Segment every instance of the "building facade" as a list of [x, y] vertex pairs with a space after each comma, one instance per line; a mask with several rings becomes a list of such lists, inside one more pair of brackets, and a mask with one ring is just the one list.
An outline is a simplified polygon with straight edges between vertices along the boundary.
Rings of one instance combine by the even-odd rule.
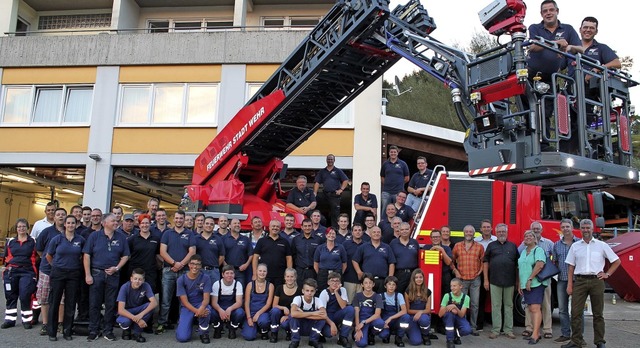
[[[178, 203], [196, 157], [268, 78], [333, 4], [333, 0], [29, 0], [2, 0], [0, 6], [0, 197], [7, 208], [0, 218], [0, 229], [10, 228], [18, 217], [27, 217], [31, 222], [43, 217], [41, 203], [54, 199], [67, 208], [78, 203], [105, 210], [113, 204], [143, 208], [149, 196], [159, 197], [171, 207]], [[379, 165], [382, 152], [381, 109], [381, 81], [377, 81], [286, 159], [290, 169], [316, 170], [325, 166], [325, 155], [334, 153], [338, 167], [352, 171], [353, 193], [357, 195], [360, 182], [370, 181], [373, 193], [379, 191]], [[154, 179], [153, 172], [165, 170], [180, 178], [169, 185]]]

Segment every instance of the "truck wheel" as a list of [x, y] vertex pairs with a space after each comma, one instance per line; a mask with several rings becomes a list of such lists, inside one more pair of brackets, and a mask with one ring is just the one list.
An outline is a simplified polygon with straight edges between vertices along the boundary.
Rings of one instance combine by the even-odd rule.
[[526, 315], [525, 308], [526, 310], [526, 305], [524, 301], [524, 297], [515, 291], [513, 303], [514, 303], [513, 310], [513, 315], [514, 325], [519, 326], [525, 326], [525, 319]]

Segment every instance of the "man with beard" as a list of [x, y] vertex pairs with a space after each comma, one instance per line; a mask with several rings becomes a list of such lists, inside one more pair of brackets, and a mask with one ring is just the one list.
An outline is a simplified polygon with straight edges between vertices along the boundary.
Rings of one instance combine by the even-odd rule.
[[462, 292], [468, 294], [470, 298], [470, 322], [474, 335], [478, 336], [476, 329], [479, 306], [479, 298], [482, 270], [482, 262], [484, 254], [484, 249], [482, 245], [474, 241], [475, 229], [472, 225], [468, 225], [463, 228], [464, 237], [464, 241], [455, 245], [453, 249], [453, 257], [455, 265], [454, 272], [456, 278], [462, 279]]
[[[492, 331], [488, 337], [494, 339], [499, 336], [501, 327], [504, 324], [503, 330], [505, 335], [512, 339], [516, 338], [513, 332], [513, 300], [514, 290], [516, 283], [516, 273], [518, 260], [518, 256], [517, 246], [512, 242], [507, 240], [508, 228], [506, 224], [502, 223], [497, 225], [495, 229], [498, 240], [488, 244], [485, 253], [483, 261], [484, 287], [486, 291], [490, 293], [492, 308]], [[504, 322], [502, 316], [502, 308], [504, 305]]]

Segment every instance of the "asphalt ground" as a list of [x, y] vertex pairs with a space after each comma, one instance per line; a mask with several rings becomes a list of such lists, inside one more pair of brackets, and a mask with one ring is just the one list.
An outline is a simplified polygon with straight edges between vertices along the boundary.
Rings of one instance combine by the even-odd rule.
[[[194, 330], [192, 341], [187, 343], [178, 343], [175, 338], [175, 331], [168, 331], [162, 335], [144, 334], [147, 339], [147, 343], [139, 343], [132, 341], [125, 341], [121, 339], [121, 331], [118, 327], [114, 332], [118, 339], [112, 343], [102, 338], [92, 342], [87, 342], [86, 336], [74, 336], [72, 341], [65, 341], [59, 334], [57, 342], [49, 342], [48, 337], [39, 335], [41, 325], [34, 326], [32, 330], [25, 330], [19, 322], [16, 327], [0, 330], [0, 347], [63, 347], [67, 348], [80, 347], [141, 347], [150, 346], [166, 348], [173, 347], [208, 346], [214, 347], [237, 348], [251, 348], [288, 347], [289, 342], [284, 341], [284, 334], [281, 333], [279, 342], [275, 344], [259, 340], [251, 342], [243, 340], [238, 332], [238, 339], [230, 340], [225, 337], [216, 340], [212, 339], [210, 345], [203, 345]], [[634, 348], [640, 346], [640, 303], [626, 302], [617, 297], [617, 304], [613, 305], [611, 300], [612, 294], [606, 293], [605, 313], [607, 346], [618, 348]], [[520, 339], [523, 328], [518, 327], [514, 330], [518, 337], [512, 340], [502, 335], [496, 339], [489, 339], [490, 324], [486, 322], [484, 330], [478, 337], [468, 336], [462, 338], [462, 347], [494, 348], [499, 347], [529, 347], [527, 341]], [[586, 347], [592, 347], [593, 334], [591, 317], [587, 316], [585, 324], [585, 340], [590, 344]], [[561, 343], [556, 343], [551, 339], [542, 339], [535, 347], [560, 347]], [[560, 326], [556, 309], [553, 319], [553, 326], [554, 338], [560, 336]], [[438, 334], [439, 340], [432, 340], [432, 347], [446, 347], [446, 340], [444, 336]], [[337, 347], [336, 338], [332, 338], [325, 342], [324, 347]], [[395, 347], [392, 339], [390, 344], [384, 344], [377, 338], [375, 347]], [[0, 299], [0, 313], [4, 315], [5, 301]], [[307, 347], [307, 338], [303, 337], [300, 347]], [[405, 338], [406, 347], [410, 346]]]

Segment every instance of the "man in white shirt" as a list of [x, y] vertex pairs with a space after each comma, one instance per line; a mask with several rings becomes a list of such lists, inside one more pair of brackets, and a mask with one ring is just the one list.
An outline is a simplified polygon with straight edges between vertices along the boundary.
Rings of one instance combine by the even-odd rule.
[[54, 221], [54, 217], [56, 209], [56, 204], [53, 202], [48, 202], [44, 210], [46, 216], [41, 220], [36, 221], [33, 225], [30, 236], [36, 240], [39, 235], [44, 229], [53, 225]]
[[[290, 313], [291, 319], [290, 323], [291, 333], [291, 342], [288, 348], [298, 348], [300, 341], [302, 335], [309, 335], [309, 345], [315, 348], [323, 348], [323, 345], [319, 342], [323, 328], [327, 322], [328, 317], [325, 304], [315, 295], [317, 288], [317, 283], [315, 279], [309, 278], [304, 281], [302, 289], [302, 295], [296, 296], [293, 300]], [[331, 336], [337, 334], [337, 329], [332, 321]]]
[[[572, 296], [571, 321], [572, 332], [570, 342], [562, 346], [562, 348], [581, 348], [583, 340], [583, 311], [587, 297], [590, 296], [593, 314], [594, 345], [598, 348], [605, 348], [605, 323], [603, 315], [605, 282], [616, 270], [620, 266], [621, 261], [608, 244], [593, 238], [593, 221], [584, 218], [580, 223], [582, 239], [572, 244], [565, 261], [568, 265], [568, 278], [567, 293]], [[609, 269], [605, 272], [605, 259], [610, 262]]]
[[213, 339], [221, 338], [222, 325], [225, 321], [229, 326], [229, 339], [236, 339], [236, 331], [244, 319], [245, 313], [242, 307], [243, 303], [243, 287], [241, 283], [235, 279], [235, 270], [233, 265], [225, 265], [222, 269], [222, 279], [213, 284], [211, 294], [211, 304], [213, 311], [211, 314], [211, 322], [214, 328], [214, 332]]

